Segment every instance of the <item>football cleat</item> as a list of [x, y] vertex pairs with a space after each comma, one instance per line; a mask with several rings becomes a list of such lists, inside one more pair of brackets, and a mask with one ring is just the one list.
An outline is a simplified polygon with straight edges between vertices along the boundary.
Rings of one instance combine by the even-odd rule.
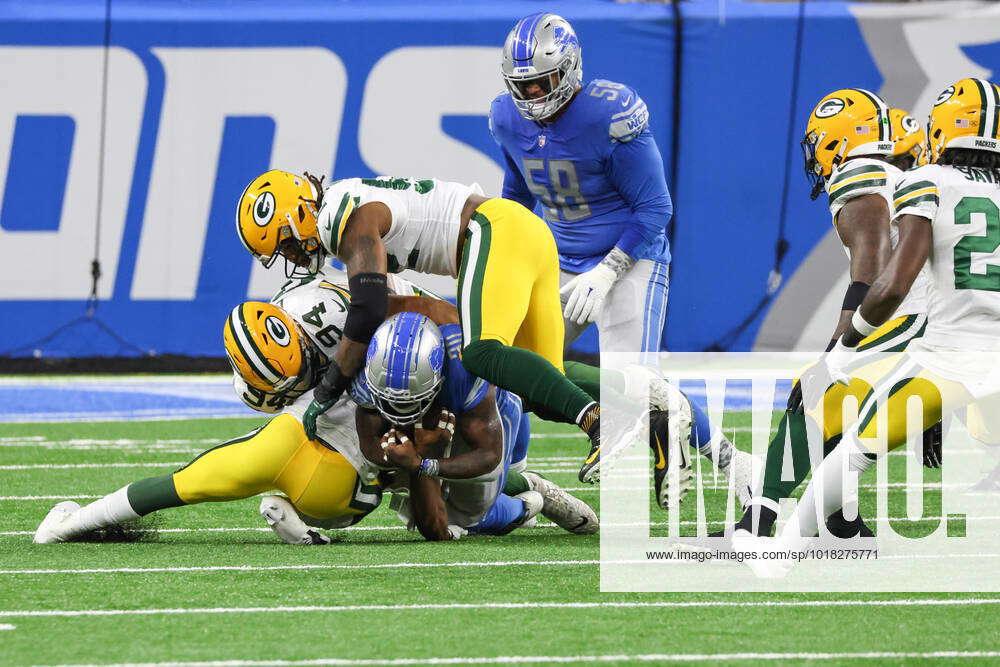
[[[777, 579], [785, 577], [791, 570], [793, 563], [790, 559], [768, 559], [757, 557], [749, 557], [743, 561], [754, 573], [760, 579]], [[732, 539], [732, 548], [734, 552], [755, 554], [759, 556], [766, 551], [775, 551], [776, 539], [756, 536], [745, 530], [737, 529], [734, 533]]]
[[592, 534], [598, 532], [599, 522], [596, 513], [588, 504], [577, 498], [535, 472], [526, 471], [523, 475], [530, 485], [531, 490], [539, 492], [544, 500], [541, 514], [563, 529], [575, 534]]
[[601, 461], [600, 419], [598, 418], [592, 423], [587, 431], [587, 435], [591, 443], [591, 447], [588, 455], [578, 474], [578, 479], [582, 482], [590, 484], [596, 484], [599, 480], [599, 472]]
[[[651, 410], [649, 421], [649, 445], [655, 456], [654, 467], [654, 489], [657, 503], [663, 510], [683, 501], [691, 486], [693, 479], [689, 445], [691, 426], [691, 413], [689, 405], [686, 410], [678, 410], [673, 414], [660, 410]], [[675, 465], [677, 470], [677, 485], [670, 484], [671, 470]]]
[[728, 466], [720, 468], [728, 483], [733, 485], [735, 494], [741, 508], [747, 508], [754, 496], [754, 492], [757, 482], [762, 478], [763, 463], [760, 457], [751, 454], [737, 449], [732, 445], [733, 453]]
[[261, 501], [260, 508], [260, 513], [271, 528], [284, 542], [294, 545], [326, 545], [331, 543], [331, 539], [303, 522], [293, 505], [286, 498], [278, 496], [264, 496]]
[[71, 530], [72, 524], [71, 519], [80, 508], [79, 504], [73, 501], [63, 501], [52, 507], [36, 530], [32, 541], [37, 544], [47, 544], [64, 542], [72, 537]]

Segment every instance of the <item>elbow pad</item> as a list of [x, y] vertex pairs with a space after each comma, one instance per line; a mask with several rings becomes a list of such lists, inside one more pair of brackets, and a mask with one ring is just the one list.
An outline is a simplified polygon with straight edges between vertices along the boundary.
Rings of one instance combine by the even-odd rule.
[[354, 341], [361, 343], [368, 343], [376, 329], [385, 319], [388, 302], [387, 275], [379, 273], [362, 273], [349, 278], [349, 287], [351, 294], [351, 302], [344, 328], [344, 335]]

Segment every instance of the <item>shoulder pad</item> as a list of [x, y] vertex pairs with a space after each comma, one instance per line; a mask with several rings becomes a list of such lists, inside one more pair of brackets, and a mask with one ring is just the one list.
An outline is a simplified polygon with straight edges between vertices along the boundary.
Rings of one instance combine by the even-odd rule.
[[900, 173], [898, 169], [888, 163], [878, 160], [864, 158], [851, 160], [841, 165], [833, 171], [826, 185], [827, 191], [832, 205], [836, 202], [844, 203], [850, 199], [873, 192], [880, 188], [886, 187], [890, 179], [895, 180]]
[[648, 126], [649, 114], [646, 104], [634, 89], [624, 84], [601, 79], [590, 81], [583, 93], [599, 100], [597, 105], [601, 110], [601, 115], [607, 114], [608, 134], [611, 140], [619, 142], [627, 142], [639, 135]]
[[926, 165], [910, 171], [897, 183], [893, 195], [893, 215], [898, 216], [906, 213], [910, 213], [933, 219], [939, 202], [939, 192], [936, 180], [938, 170], [937, 165]]

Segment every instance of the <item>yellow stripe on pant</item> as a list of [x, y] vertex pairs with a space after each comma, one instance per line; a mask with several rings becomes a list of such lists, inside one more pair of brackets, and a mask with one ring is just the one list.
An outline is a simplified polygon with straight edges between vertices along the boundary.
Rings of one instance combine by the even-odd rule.
[[273, 419], [263, 428], [249, 438], [222, 445], [206, 452], [173, 475], [176, 491], [181, 500], [188, 504], [237, 500], [272, 490], [282, 491], [303, 515], [325, 520], [368, 514], [372, 507], [353, 507], [352, 503], [359, 480], [356, 470], [341, 454], [307, 439], [299, 421], [291, 415], [283, 414]]
[[564, 326], [559, 291], [559, 261], [554, 239], [545, 222], [518, 203], [504, 199], [490, 199], [479, 206], [473, 214], [466, 232], [459, 275], [458, 305], [463, 328], [463, 344], [467, 346], [477, 340], [498, 340], [501, 344], [534, 351], [563, 372]]

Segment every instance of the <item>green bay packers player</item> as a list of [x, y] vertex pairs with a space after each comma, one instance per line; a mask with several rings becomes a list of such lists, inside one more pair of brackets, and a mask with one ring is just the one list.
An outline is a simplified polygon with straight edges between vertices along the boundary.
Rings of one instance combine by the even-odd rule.
[[251, 181], [238, 202], [237, 221], [241, 240], [252, 254], [268, 266], [280, 255], [298, 269], [316, 270], [327, 256], [337, 256], [346, 266], [353, 297], [345, 325], [343, 341], [316, 391], [302, 422], [311, 436], [317, 416], [333, 406], [363, 364], [365, 348], [386, 314], [386, 274], [406, 269], [458, 278], [458, 308], [462, 324], [464, 365], [475, 375], [520, 396], [544, 417], [578, 425], [589, 437], [592, 449], [579, 475], [585, 481], [593, 481], [600, 465], [599, 402], [565, 376], [562, 357], [564, 333], [559, 288], [559, 260], [552, 234], [544, 222], [517, 202], [483, 197], [479, 187], [430, 179], [387, 178], [338, 180], [324, 190], [319, 180], [273, 169]]
[[[892, 110], [874, 93], [861, 89], [841, 89], [822, 97], [810, 115], [803, 146], [806, 172], [812, 184], [811, 197], [815, 200], [823, 190], [827, 191], [832, 222], [848, 256], [851, 282], [845, 294], [839, 319], [832, 333], [828, 352], [849, 326], [852, 317], [874, 281], [885, 266], [898, 234], [891, 222], [893, 188], [904, 173], [891, 162], [920, 161], [923, 151], [919, 124], [903, 110]], [[826, 453], [838, 443], [843, 430], [840, 408], [847, 394], [862, 399], [867, 390], [862, 382], [854, 386], [831, 385], [822, 362], [807, 369], [795, 384], [777, 432], [768, 449], [762, 488], [734, 528], [760, 535], [769, 535], [777, 518], [779, 499], [789, 497], [813, 468], [810, 441], [821, 442]], [[856, 363], [883, 353], [904, 349], [909, 342], [922, 334], [926, 321], [926, 275], [921, 273], [891, 319], [867, 336], [859, 348], [861, 354]], [[839, 513], [831, 517], [828, 526], [832, 533], [844, 536], [871, 533], [859, 516], [849, 520]], [[815, 408], [822, 399], [822, 423], [817, 424], [803, 407]], [[785, 469], [793, 469], [790, 480]], [[792, 466], [786, 466], [789, 454]]]
[[[274, 489], [281, 491], [298, 513], [310, 518], [310, 525], [341, 528], [358, 522], [379, 505], [382, 492], [376, 469], [364, 466], [352, 425], [353, 413], [341, 415], [342, 428], [325, 428], [323, 441], [307, 439], [297, 417], [284, 412], [260, 428], [209, 449], [172, 474], [138, 480], [86, 506], [70, 502], [57, 503], [39, 527], [34, 538], [37, 543], [63, 542], [97, 529], [127, 521], [168, 507], [243, 499]], [[236, 389], [245, 402], [261, 411], [277, 411], [291, 395], [311, 386], [327, 355], [332, 354], [336, 340], [331, 338], [328, 346], [317, 343], [289, 314], [274, 304], [247, 302], [235, 307], [227, 319], [224, 336], [227, 352], [236, 374]], [[343, 287], [317, 280], [317, 291], [325, 292], [312, 313], [336, 315], [336, 308], [346, 303]], [[314, 531], [298, 536], [305, 543], [328, 540]], [[332, 318], [317, 322], [316, 329], [333, 324]], [[344, 412], [352, 409], [346, 404], [335, 409]]]
[[[930, 164], [913, 170], [897, 181], [893, 197], [894, 222], [898, 228], [898, 244], [845, 331], [824, 361], [833, 378], [848, 376], [847, 367], [860, 350], [860, 342], [894, 316], [927, 264], [930, 273], [928, 322], [925, 336], [911, 342], [862, 402], [858, 423], [819, 467], [797, 507], [774, 548], [798, 550], [818, 532], [816, 516], [827, 517], [843, 505], [845, 473], [859, 476], [872, 465], [876, 454], [906, 443], [907, 400], [920, 395], [924, 429], [955, 409], [1000, 392], [1000, 376], [996, 373], [1000, 333], [1000, 144], [1000, 88], [988, 80], [965, 78], [943, 90], [931, 111], [928, 134]], [[782, 576], [791, 566], [787, 561], [748, 561], [759, 576]], [[888, 428], [881, 442], [874, 437], [883, 411]]]

